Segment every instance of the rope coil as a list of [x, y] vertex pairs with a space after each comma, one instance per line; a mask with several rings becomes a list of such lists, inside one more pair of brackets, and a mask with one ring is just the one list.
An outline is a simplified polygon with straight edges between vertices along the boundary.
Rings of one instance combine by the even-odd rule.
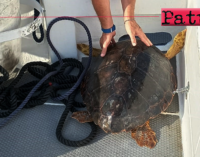
[[[97, 126], [93, 123], [89, 123], [92, 130], [89, 136], [84, 139], [80, 141], [72, 141], [65, 139], [62, 135], [62, 131], [63, 125], [70, 110], [71, 112], [75, 111], [75, 107], [86, 107], [82, 103], [74, 101], [75, 96], [81, 82], [90, 64], [92, 56], [92, 41], [91, 36], [89, 30], [85, 24], [79, 20], [71, 17], [61, 17], [53, 20], [49, 25], [47, 32], [47, 40], [50, 46], [55, 53], [58, 59], [59, 60], [51, 65], [41, 62], [34, 62], [28, 63], [22, 67], [17, 77], [13, 80], [9, 86], [5, 87], [4, 86], [0, 87], [0, 118], [7, 117], [0, 124], [0, 128], [4, 127], [16, 114], [24, 108], [31, 108], [43, 104], [50, 98], [54, 100], [63, 102], [66, 107], [59, 121], [56, 131], [56, 135], [59, 141], [64, 144], [70, 146], [76, 147], [85, 145], [89, 143], [95, 136], [97, 132]], [[65, 59], [61, 59], [60, 55], [52, 43], [50, 37], [50, 30], [54, 24], [62, 20], [68, 20], [76, 22], [80, 24], [85, 29], [88, 36], [90, 50], [89, 60], [85, 68], [83, 67], [82, 63], [75, 59], [69, 58]], [[35, 81], [31, 81], [19, 87], [16, 86], [22, 78], [26, 72], [28, 72], [39, 80]], [[9, 75], [4, 68], [0, 66], [0, 72], [4, 75], [0, 79], [0, 84], [9, 79]], [[74, 68], [79, 68], [79, 73], [75, 76], [69, 74]], [[63, 96], [56, 93], [61, 89], [70, 89]]]

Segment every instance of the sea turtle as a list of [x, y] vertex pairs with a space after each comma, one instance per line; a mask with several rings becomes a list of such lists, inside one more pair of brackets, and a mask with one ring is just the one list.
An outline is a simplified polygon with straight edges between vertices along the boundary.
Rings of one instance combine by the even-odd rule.
[[[94, 57], [90, 67], [81, 85], [81, 92], [83, 100], [87, 107], [87, 111], [81, 111], [72, 113], [72, 118], [78, 119], [77, 120], [82, 123], [87, 122], [93, 122], [98, 125], [107, 133], [131, 132], [131, 135], [136, 141], [139, 146], [145, 146], [152, 149], [157, 144], [156, 134], [150, 127], [149, 120], [154, 118], [167, 109], [172, 101], [174, 95], [173, 92], [176, 88], [176, 78], [169, 60], [177, 54], [181, 50], [184, 45], [186, 30], [184, 30], [177, 34], [172, 45], [165, 55], [159, 49], [154, 46], [148, 47], [140, 40], [137, 41], [137, 46], [133, 47], [130, 41], [126, 41], [118, 42], [108, 50], [106, 55], [104, 58], [98, 57]], [[81, 45], [79, 45], [80, 50]]]

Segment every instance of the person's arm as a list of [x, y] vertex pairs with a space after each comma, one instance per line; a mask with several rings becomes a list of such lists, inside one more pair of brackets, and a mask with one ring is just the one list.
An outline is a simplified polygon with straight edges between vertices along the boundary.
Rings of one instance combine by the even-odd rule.
[[[101, 25], [102, 28], [104, 29], [108, 29], [112, 27], [113, 26], [113, 22], [110, 9], [110, 1], [108, 0], [92, 0], [93, 5], [96, 12], [99, 18]], [[116, 34], [115, 30], [114, 32], [108, 33], [102, 33], [102, 35], [100, 39], [100, 45], [102, 49], [101, 56], [104, 57], [106, 53], [107, 49], [107, 48], [110, 44], [115, 43], [114, 37]]]
[[129, 19], [133, 19], [134, 17], [134, 13], [136, 0], [121, 0], [122, 6], [123, 11], [124, 21]]
[[136, 0], [121, 0], [123, 10], [123, 14], [125, 23], [125, 27], [127, 32], [129, 35], [131, 39], [131, 41], [134, 47], [137, 43], [136, 42], [135, 36], [139, 36], [139, 37], [147, 46], [151, 46], [152, 44], [151, 42], [146, 36], [140, 27], [136, 22], [134, 18], [134, 13]]
[[113, 26], [113, 22], [110, 9], [110, 4], [109, 0], [92, 0], [93, 5], [98, 17], [99, 17], [99, 18], [102, 28], [107, 29], [112, 27]]

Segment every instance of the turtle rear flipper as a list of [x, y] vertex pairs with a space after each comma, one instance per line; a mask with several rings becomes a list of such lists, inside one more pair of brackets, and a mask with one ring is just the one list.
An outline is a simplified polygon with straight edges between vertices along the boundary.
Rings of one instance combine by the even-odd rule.
[[142, 147], [145, 146], [151, 149], [152, 148], [154, 148], [157, 142], [156, 135], [156, 133], [151, 129], [149, 125], [149, 121], [147, 121], [143, 126], [138, 128], [138, 129], [132, 131], [131, 134], [132, 138], [136, 140], [137, 144]]
[[79, 112], [74, 112], [71, 117], [77, 120], [81, 123], [92, 122], [93, 121], [92, 117], [89, 113], [88, 111], [77, 111]]

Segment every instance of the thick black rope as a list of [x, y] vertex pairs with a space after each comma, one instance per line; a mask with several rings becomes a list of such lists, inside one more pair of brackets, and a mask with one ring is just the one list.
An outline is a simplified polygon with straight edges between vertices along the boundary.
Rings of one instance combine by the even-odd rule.
[[91, 132], [88, 137], [87, 137], [84, 139], [79, 141], [75, 141], [69, 140], [63, 137], [62, 133], [62, 129], [68, 115], [69, 111], [73, 112], [76, 111], [73, 107], [74, 101], [74, 99], [76, 95], [76, 91], [75, 91], [69, 96], [69, 100], [63, 99], [62, 101], [66, 106], [66, 107], [60, 119], [56, 129], [56, 135], [58, 140], [65, 145], [69, 146], [78, 147], [83, 146], [87, 144], [92, 140], [93, 140], [97, 133], [97, 127], [93, 122], [87, 123], [89, 124], [91, 128]]
[[[81, 74], [78, 80], [70, 90], [64, 94], [58, 97], [53, 98], [53, 100], [62, 100], [67, 97], [76, 89], [77, 89], [81, 82], [86, 72], [90, 65], [92, 57], [92, 40], [90, 32], [86, 25], [81, 21], [77, 19], [69, 17], [61, 17], [54, 19], [49, 25], [47, 31], [47, 40], [51, 48], [55, 53], [59, 60], [62, 61], [61, 60], [60, 56], [58, 52], [52, 43], [50, 39], [50, 31], [52, 27], [55, 23], [59, 21], [68, 20], [73, 21], [78, 23], [84, 28], [86, 32], [88, 37], [89, 47], [89, 59], [85, 68]], [[63, 64], [61, 62], [59, 63]]]
[[[35, 30], [32, 34], [34, 39], [37, 43], [41, 43], [43, 41], [44, 37], [44, 32], [42, 24], [41, 24], [39, 28], [40, 32], [40, 37], [37, 37], [36, 32]], [[34, 20], [39, 16], [40, 12], [36, 9], [34, 9]], [[40, 0], [35, 0], [39, 3], [40, 3]]]
[[[56, 100], [60, 100], [64, 103], [66, 107], [61, 117], [58, 125], [56, 131], [56, 135], [59, 141], [66, 145], [75, 147], [82, 146], [87, 144], [95, 137], [97, 130], [97, 126], [93, 123], [89, 123], [91, 127], [92, 131], [88, 137], [80, 141], [72, 141], [65, 139], [62, 135], [62, 131], [63, 125], [70, 110], [71, 112], [75, 111], [74, 107], [86, 107], [82, 103], [74, 101], [75, 93], [80, 84], [82, 79], [90, 64], [91, 59], [92, 47], [90, 32], [89, 31], [85, 24], [78, 20], [70, 17], [64, 17], [53, 20], [50, 24], [47, 30], [47, 39], [51, 48], [55, 53], [59, 60], [51, 65], [41, 62], [34, 62], [28, 63], [22, 67], [17, 77], [13, 80], [9, 86], [0, 86], [0, 118], [7, 118], [0, 124], [0, 128], [2, 127], [11, 119], [23, 108], [31, 108], [39, 105], [43, 105], [49, 98]], [[61, 20], [69, 20], [77, 22], [81, 24], [85, 29], [88, 35], [90, 47], [90, 54], [89, 61], [85, 69], [82, 64], [82, 63], [75, 59], [70, 58], [62, 59], [50, 40], [50, 30], [54, 24]], [[17, 86], [19, 82], [22, 78], [27, 72], [34, 76], [37, 80], [29, 82], [21, 86]], [[0, 66], [0, 73], [4, 74], [0, 79], [0, 84], [8, 80], [9, 76], [5, 69]], [[64, 96], [57, 94], [57, 92], [62, 89], [70, 89]], [[79, 71], [76, 76], [69, 74], [76, 67]]]

